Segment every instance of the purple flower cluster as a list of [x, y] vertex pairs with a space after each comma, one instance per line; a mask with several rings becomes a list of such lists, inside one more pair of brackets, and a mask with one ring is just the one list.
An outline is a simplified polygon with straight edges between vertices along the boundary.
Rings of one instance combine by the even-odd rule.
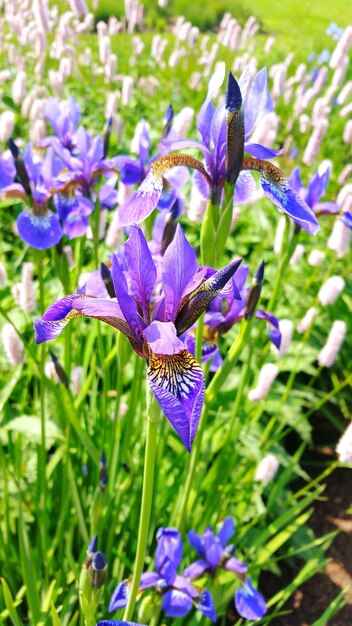
[[[189, 543], [196, 551], [200, 559], [194, 562], [179, 575], [177, 571], [181, 564], [183, 552], [183, 544], [178, 531], [173, 528], [160, 528], [157, 533], [157, 542], [155, 571], [145, 572], [141, 575], [140, 590], [141, 594], [149, 589], [161, 598], [161, 607], [165, 615], [176, 618], [186, 616], [193, 606], [215, 623], [216, 615], [211, 593], [204, 588], [194, 584], [195, 580], [201, 577], [206, 573], [214, 579], [218, 570], [222, 568], [232, 572], [236, 575], [239, 583], [235, 596], [235, 606], [240, 616], [247, 619], [256, 620], [260, 619], [267, 611], [266, 604], [262, 596], [254, 587], [248, 575], [247, 565], [233, 556], [234, 545], [227, 545], [235, 530], [233, 518], [227, 518], [224, 522], [217, 536], [211, 527], [207, 528], [201, 538], [192, 529], [188, 535]], [[127, 605], [131, 581], [125, 579], [116, 588], [111, 598], [109, 608], [110, 612], [123, 608]]]
[[[36, 148], [30, 142], [26, 147], [22, 156], [14, 141], [10, 140], [12, 159], [0, 158], [0, 199], [16, 198], [22, 201], [26, 207], [17, 217], [17, 229], [20, 236], [28, 245], [38, 249], [47, 249], [58, 243], [64, 234], [70, 239], [86, 234], [89, 227], [89, 216], [94, 209], [94, 202], [98, 196], [102, 208], [110, 209], [116, 205], [117, 193], [114, 189], [115, 164], [104, 159], [104, 149], [103, 138], [99, 136], [92, 138], [82, 125], [77, 128], [80, 118], [79, 108], [72, 98], [60, 105], [53, 99], [49, 99], [46, 109], [46, 116], [56, 132], [56, 136], [44, 138]], [[95, 186], [102, 175], [108, 180], [96, 193]]]

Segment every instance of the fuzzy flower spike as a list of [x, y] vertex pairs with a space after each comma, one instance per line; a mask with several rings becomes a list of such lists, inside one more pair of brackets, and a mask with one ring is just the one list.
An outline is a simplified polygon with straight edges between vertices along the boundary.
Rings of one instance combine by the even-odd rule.
[[127, 336], [135, 352], [147, 361], [149, 385], [159, 405], [189, 451], [196, 433], [204, 396], [205, 381], [201, 367], [182, 342], [180, 336], [193, 325], [216, 295], [218, 295], [239, 267], [241, 260], [235, 260], [219, 271], [199, 267], [195, 252], [178, 224], [175, 235], [162, 258], [161, 280], [162, 284], [162, 296], [158, 292], [157, 301], [151, 313], [151, 304], [157, 280], [157, 270], [143, 233], [139, 226], [132, 227], [130, 236], [120, 253], [112, 255], [112, 281], [116, 298], [95, 297], [80, 293], [67, 296], [49, 307], [42, 318], [35, 320], [36, 342], [40, 343], [56, 338], [72, 318], [83, 316], [95, 318], [109, 324]]
[[272, 102], [267, 86], [267, 75], [265, 69], [258, 72], [251, 84], [249, 72], [245, 70], [238, 84], [230, 71], [225, 103], [214, 109], [212, 99], [222, 84], [224, 77], [224, 66], [220, 67], [210, 80], [207, 97], [201, 108], [198, 118], [198, 128], [202, 141], [184, 139], [162, 143], [170, 150], [181, 150], [185, 148], [197, 148], [203, 153], [204, 163], [187, 154], [175, 153], [163, 156], [153, 161], [150, 172], [137, 190], [119, 211], [119, 220], [121, 227], [144, 220], [154, 209], [158, 203], [164, 188], [164, 176], [168, 169], [181, 165], [184, 165], [196, 170], [195, 183], [204, 197], [211, 198], [215, 203], [220, 201], [225, 181], [236, 182], [234, 198], [236, 202], [245, 202], [250, 200], [255, 184], [249, 171], [256, 171], [260, 173], [260, 180], [263, 191], [277, 207], [311, 235], [315, 235], [320, 228], [313, 211], [291, 186], [280, 169], [264, 160], [275, 156], [281, 152], [273, 150], [259, 144], [251, 144], [249, 140], [255, 126], [265, 114], [272, 110]]

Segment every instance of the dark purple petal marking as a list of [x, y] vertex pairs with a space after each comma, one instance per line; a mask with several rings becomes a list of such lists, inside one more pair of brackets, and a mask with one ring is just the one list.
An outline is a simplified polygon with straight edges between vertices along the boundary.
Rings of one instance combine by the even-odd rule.
[[252, 158], [245, 158], [243, 164], [243, 169], [258, 170], [261, 174], [261, 184], [264, 192], [279, 209], [280, 211], [285, 213], [311, 235], [315, 235], [319, 231], [320, 227], [318, 222], [313, 212], [302, 198], [298, 194], [294, 189], [290, 187], [287, 180], [281, 170], [276, 167], [271, 163]]
[[177, 354], [171, 355], [163, 355], [150, 353], [148, 372], [149, 384], [156, 399], [167, 418], [180, 437], [187, 450], [190, 451], [197, 429], [203, 402], [205, 386], [205, 382], [201, 366], [187, 350], [183, 350]]
[[175, 325], [179, 335], [183, 333], [191, 327], [205, 310], [210, 303], [221, 291], [226, 284], [235, 273], [243, 259], [237, 259], [229, 264], [224, 268], [218, 271], [214, 274], [194, 291], [185, 296], [181, 302], [180, 306], [175, 319]]
[[176, 618], [185, 616], [192, 608], [192, 599], [185, 593], [175, 589], [167, 591], [163, 597], [162, 608], [164, 612], [168, 617], [172, 617]]
[[194, 602], [195, 607], [200, 611], [214, 623], [216, 622], [216, 614], [214, 604], [210, 592], [204, 589], [199, 596]]
[[253, 587], [251, 580], [248, 577], [245, 582], [235, 593], [235, 605], [239, 614], [246, 619], [257, 620], [261, 618], [267, 611], [267, 607], [264, 599], [260, 593]]
[[63, 233], [57, 216], [52, 212], [48, 210], [44, 215], [35, 215], [31, 210], [27, 210], [19, 214], [17, 221], [17, 229], [20, 236], [27, 244], [37, 249], [47, 249], [59, 242], [63, 235]]
[[157, 275], [157, 271], [147, 243], [142, 230], [137, 226], [132, 227], [130, 236], [124, 246], [124, 251], [128, 267], [128, 273], [130, 280], [130, 289], [134, 297], [140, 306], [142, 311], [143, 317], [145, 321], [149, 321], [149, 315], [150, 301], [155, 285]]

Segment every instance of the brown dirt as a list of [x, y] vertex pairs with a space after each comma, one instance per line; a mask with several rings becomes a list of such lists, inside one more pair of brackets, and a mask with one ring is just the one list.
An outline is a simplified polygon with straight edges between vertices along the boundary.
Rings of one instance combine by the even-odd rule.
[[[352, 626], [352, 515], [346, 512], [352, 505], [352, 492], [351, 487], [352, 469], [346, 468], [337, 468], [327, 480], [323, 500], [316, 503], [314, 512], [310, 522], [311, 527], [317, 536], [322, 536], [332, 531], [339, 529], [339, 534], [335, 538], [328, 552], [329, 561], [325, 571], [311, 579], [300, 588], [283, 608], [289, 614], [277, 618], [274, 626], [310, 626], [320, 618], [331, 602], [340, 592], [344, 588], [350, 585], [350, 589], [346, 594], [347, 603], [338, 613], [327, 622], [326, 626]], [[282, 586], [283, 577], [279, 580], [273, 576], [268, 576], [261, 584], [262, 589], [268, 598]], [[288, 568], [283, 571], [283, 576], [289, 582], [294, 576], [293, 571]], [[324, 456], [328, 453], [332, 454], [332, 450], [324, 449]]]

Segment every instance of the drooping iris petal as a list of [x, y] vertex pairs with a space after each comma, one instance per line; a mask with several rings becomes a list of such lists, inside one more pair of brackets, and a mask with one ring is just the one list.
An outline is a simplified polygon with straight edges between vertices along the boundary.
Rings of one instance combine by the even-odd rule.
[[218, 537], [223, 548], [226, 546], [230, 538], [234, 535], [235, 531], [235, 527], [233, 518], [230, 517], [225, 519], [218, 533]]
[[138, 336], [135, 336], [124, 319], [121, 309], [117, 302], [103, 298], [97, 298], [82, 294], [73, 294], [62, 299], [56, 302], [49, 307], [41, 319], [35, 319], [34, 324], [37, 344], [56, 338], [70, 321], [75, 318], [84, 315], [104, 322], [112, 326], [127, 336], [130, 340], [132, 345], [138, 354], [143, 355], [141, 347], [142, 343]]
[[139, 586], [140, 590], [144, 590], [156, 586], [160, 578], [159, 574], [155, 572], [146, 572], [141, 575], [140, 584]]
[[157, 533], [157, 540], [158, 542], [156, 552], [156, 563], [158, 570], [166, 558], [173, 562], [176, 568], [178, 568], [182, 560], [183, 546], [179, 531], [173, 528], [164, 528], [160, 527]]
[[167, 616], [176, 618], [185, 616], [192, 608], [192, 598], [180, 591], [175, 589], [172, 589], [167, 591], [163, 597], [162, 609]]
[[152, 162], [150, 171], [140, 186], [128, 200], [119, 209], [119, 227], [125, 226], [140, 222], [150, 215], [158, 203], [163, 189], [163, 174], [168, 170], [174, 167], [182, 166], [186, 166], [197, 169], [206, 177], [210, 179], [202, 163], [190, 155], [179, 153], [165, 155], [156, 159]]
[[184, 298], [175, 318], [175, 325], [179, 334], [181, 334], [191, 327], [211, 302], [221, 291], [226, 284], [234, 275], [242, 260], [238, 259], [229, 264], [224, 268], [215, 273], [199, 287]]
[[203, 575], [203, 574], [209, 567], [209, 565], [207, 561], [203, 560], [198, 560], [194, 562], [183, 571], [183, 575], [191, 580], [195, 580]]
[[119, 609], [124, 608], [127, 604], [129, 596], [130, 589], [127, 581], [125, 580], [120, 583], [116, 588], [111, 598], [109, 605], [109, 613]]
[[27, 244], [37, 249], [47, 249], [57, 244], [63, 236], [63, 232], [57, 217], [53, 212], [48, 211], [43, 215], [35, 215], [31, 210], [25, 210], [17, 217], [17, 229], [20, 236]]
[[195, 607], [214, 623], [216, 622], [216, 614], [214, 604], [210, 592], [206, 590], [203, 590], [198, 597], [194, 602]]
[[157, 271], [147, 243], [142, 231], [139, 227], [133, 226], [130, 235], [124, 246], [124, 251], [128, 267], [128, 274], [130, 281], [130, 289], [134, 297], [141, 307], [144, 319], [149, 320], [149, 313], [150, 301], [155, 285], [157, 275]]
[[174, 320], [182, 296], [186, 287], [197, 271], [198, 265], [196, 254], [193, 248], [187, 240], [180, 225], [178, 223], [175, 235], [173, 240], [166, 250], [163, 260], [162, 273], [162, 280], [165, 297], [165, 320], [168, 321]]
[[191, 450], [192, 443], [197, 430], [205, 391], [205, 382], [201, 366], [187, 350], [183, 350], [177, 354], [167, 355], [150, 354], [148, 372], [148, 380], [153, 393], [167, 418], [180, 437], [187, 450]]
[[[202, 364], [212, 359], [215, 355], [218, 350], [218, 345], [213, 341], [205, 336], [203, 331], [202, 352]], [[192, 332], [188, 332], [184, 341], [187, 348], [192, 355], [195, 356], [196, 342], [195, 336]]]
[[245, 582], [235, 593], [235, 605], [239, 614], [246, 619], [257, 620], [261, 618], [267, 611], [267, 607], [264, 599], [260, 593], [253, 587], [251, 580], [248, 577]]
[[177, 354], [184, 349], [184, 343], [177, 337], [175, 325], [171, 322], [167, 322], [153, 321], [144, 331], [144, 336], [154, 354], [171, 355]]
[[320, 227], [318, 222], [313, 212], [302, 198], [298, 194], [295, 190], [290, 187], [282, 172], [271, 163], [257, 159], [251, 158], [244, 158], [243, 169], [250, 169], [259, 171], [261, 175], [260, 181], [264, 192], [279, 209], [280, 211], [285, 213], [311, 235], [315, 235], [319, 231]]
[[226, 562], [223, 567], [228, 570], [236, 573], [242, 575], [240, 574], [245, 574], [248, 570], [247, 565], [236, 558], [234, 557], [230, 557]]
[[167, 586], [169, 586], [173, 585], [175, 580], [177, 576], [177, 570], [174, 563], [170, 560], [167, 557], [159, 569], [160, 577], [165, 582]]

